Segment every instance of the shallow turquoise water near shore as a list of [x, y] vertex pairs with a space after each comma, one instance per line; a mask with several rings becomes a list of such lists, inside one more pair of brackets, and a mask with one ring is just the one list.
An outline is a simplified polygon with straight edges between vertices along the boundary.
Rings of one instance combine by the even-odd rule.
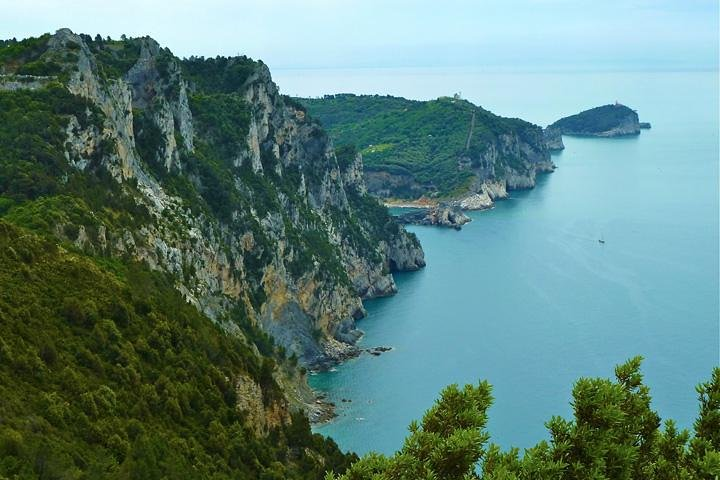
[[[682, 427], [690, 427], [698, 409], [694, 385], [708, 378], [713, 366], [720, 364], [718, 253], [718, 94], [716, 73], [504, 74], [489, 78], [476, 72], [476, 83], [463, 89], [465, 97], [498, 113], [546, 124], [562, 116], [618, 99], [639, 111], [641, 121], [651, 121], [653, 128], [637, 137], [618, 139], [565, 138], [566, 150], [554, 158], [559, 170], [541, 178], [535, 190], [517, 192], [490, 211], [471, 213], [474, 220], [459, 232], [430, 227], [413, 227], [425, 249], [428, 267], [419, 272], [396, 275], [400, 293], [394, 297], [367, 302], [368, 317], [357, 324], [367, 333], [361, 342], [364, 347], [387, 345], [395, 349], [378, 357], [364, 355], [330, 372], [311, 376], [311, 386], [329, 393], [338, 406], [338, 419], [315, 430], [334, 437], [341, 447], [363, 453], [374, 449], [388, 454], [400, 447], [410, 421], [421, 416], [445, 385], [488, 379], [494, 386], [495, 403], [490, 411], [490, 440], [505, 446], [527, 447], [548, 436], [543, 425], [552, 415], [569, 416], [572, 383], [581, 376], [612, 376], [613, 366], [636, 354], [645, 356], [644, 369], [654, 405], [663, 418], [674, 418]], [[389, 74], [388, 93], [400, 94], [403, 87], [413, 89], [404, 96], [427, 98], [438, 95], [434, 78], [409, 83]], [[280, 77], [279, 82], [302, 93], [302, 82]], [[344, 85], [362, 85], [361, 80], [349, 78]], [[345, 90], [312, 84], [328, 92]]]

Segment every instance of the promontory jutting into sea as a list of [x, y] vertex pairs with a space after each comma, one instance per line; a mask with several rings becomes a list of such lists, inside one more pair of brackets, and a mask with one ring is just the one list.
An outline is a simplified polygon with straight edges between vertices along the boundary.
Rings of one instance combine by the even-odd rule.
[[[492, 211], [464, 212], [472, 219], [460, 232], [432, 227], [412, 227], [424, 248], [428, 265], [423, 271], [398, 277], [398, 296], [366, 303], [369, 316], [357, 324], [365, 333], [361, 346], [390, 346], [394, 350], [379, 357], [363, 356], [333, 371], [311, 377], [311, 385], [325, 392], [338, 407], [338, 419], [317, 429], [355, 451], [393, 451], [404, 436], [406, 425], [424, 411], [428, 401], [448, 378], [462, 385], [478, 375], [492, 382], [496, 399], [488, 421], [495, 441], [527, 448], [546, 435], [543, 423], [553, 415], [571, 415], [567, 400], [573, 380], [583, 375], [608, 375], [614, 359], [642, 353], [647, 381], [660, 415], [675, 419], [681, 427], [691, 427], [696, 415], [692, 386], [702, 379], [704, 366], [717, 361], [716, 241], [717, 234], [715, 177], [706, 173], [717, 172], [717, 115], [705, 99], [717, 96], [714, 73], [645, 73], [507, 74], [452, 70], [445, 73], [462, 87], [466, 101], [489, 106], [493, 111], [513, 117], [524, 111], [525, 118], [543, 126], [590, 106], [585, 99], [612, 100], [612, 104], [556, 123], [564, 129], [582, 125], [587, 114], [595, 114], [594, 124], [610, 120], [610, 114], [633, 135], [607, 138], [603, 130], [568, 131], [576, 135], [563, 137], [564, 150], [551, 156], [556, 171], [538, 177], [535, 189], [510, 192], [510, 198], [494, 202]], [[317, 101], [317, 113], [331, 131], [349, 132], [324, 106], [328, 102], [372, 102], [376, 105], [401, 101], [390, 97], [336, 97], [307, 103], [311, 114]], [[286, 72], [278, 79], [292, 91], [328, 91], [314, 72]], [[407, 104], [419, 109], [440, 108], [453, 98], [426, 103], [405, 101], [395, 110], [372, 109], [379, 118], [407, 115]], [[417, 73], [415, 96], [431, 98], [437, 94], [436, 76]], [[548, 90], [559, 83], [561, 94], [532, 109], [534, 89]], [[407, 73], [400, 69], [384, 91], [401, 91]], [[365, 71], [347, 72], [343, 83], [354, 84], [372, 76]], [[592, 78], [594, 90], [573, 96], [571, 85], [588, 83]], [[640, 120], [651, 122], [652, 130], [641, 130], [637, 114], [623, 104], [636, 109]], [[508, 90], [503, 86], [520, 82], [527, 77], [528, 87]], [[384, 161], [364, 154], [366, 169]], [[615, 105], [614, 93], [622, 87], [625, 96]], [[438, 126], [450, 124], [435, 111]], [[685, 94], [662, 99], [667, 90]], [[366, 111], [351, 105], [345, 111]], [[393, 76], [383, 71], [384, 82]], [[386, 139], [395, 133], [384, 129]], [[468, 129], [461, 129], [463, 142]]]
[[291, 480], [714, 479], [720, 477], [720, 254], [718, 64], [717, 2], [550, 2], [391, 2], [188, 2], [161, 7], [81, 1], [60, 5], [35, 1], [3, 6], [0, 80], [0, 479], [234, 479]]

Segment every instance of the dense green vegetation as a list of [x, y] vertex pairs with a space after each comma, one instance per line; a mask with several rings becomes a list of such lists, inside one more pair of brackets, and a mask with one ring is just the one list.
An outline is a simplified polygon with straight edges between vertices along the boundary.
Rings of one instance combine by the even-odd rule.
[[46, 88], [38, 90], [0, 91], [0, 183], [0, 193], [15, 200], [31, 199], [43, 195], [53, 194], [62, 189], [61, 177], [71, 169], [63, 153], [69, 115], [76, 115], [79, 120], [85, 123], [96, 123], [100, 120], [95, 109], [86, 101], [71, 94], [60, 83], [52, 83]]
[[246, 56], [230, 57], [223, 57], [219, 56], [214, 58], [192, 57], [183, 60], [181, 64], [184, 75], [200, 90], [210, 93], [233, 93], [238, 92], [252, 74], [256, 73], [261, 62], [256, 62]]
[[136, 63], [140, 55], [141, 46], [138, 39], [113, 40], [109, 38], [103, 39], [98, 35], [94, 39], [87, 35], [80, 35], [96, 58], [99, 73], [102, 78], [120, 78]]
[[[36, 90], [0, 91], [0, 319], [0, 474], [0, 478], [319, 478], [328, 467], [343, 470], [353, 457], [341, 453], [333, 442], [311, 433], [306, 416], [298, 413], [262, 434], [238, 407], [235, 385], [240, 377], [249, 377], [261, 387], [264, 406], [288, 413], [289, 408], [275, 379], [280, 364], [284, 375], [302, 375], [302, 369], [252, 321], [240, 301], [217, 324], [236, 326], [232, 335], [190, 306], [175, 288], [178, 281], [192, 282], [192, 269], [183, 267], [182, 279], [150, 271], [127, 256], [113, 257], [95, 241], [104, 228], [110, 240], [156, 222], [142, 202], [135, 179], [115, 180], [103, 165], [116, 151], [114, 140], [102, 135], [104, 116], [94, 104], [67, 91], [65, 74]], [[222, 85], [210, 77], [192, 86], [190, 103], [197, 135], [195, 152], [179, 151], [184, 171], [164, 165], [165, 143], [155, 120], [153, 94], [176, 95], [168, 78], [175, 78], [166, 51], [159, 52], [155, 66], [161, 79], [132, 113], [139, 162], [171, 193], [180, 196], [195, 214], [204, 216], [210, 226], [222, 222], [253, 233], [254, 249], [242, 258], [252, 275], [248, 297], [256, 309], [265, 301], [259, 273], [271, 260], [272, 245], [255, 215], [282, 211], [279, 197], [297, 195], [299, 172], [282, 179], [274, 173], [267, 150], [262, 153], [268, 176], [256, 174], [247, 162], [239, 167], [234, 163], [244, 146], [250, 119], [249, 108], [239, 92], [227, 90], [238, 77], [233, 61]], [[348, 278], [317, 214], [306, 207], [302, 217], [315, 226], [310, 236], [286, 221], [289, 248], [296, 250], [291, 269], [300, 277], [317, 261], [324, 267], [319, 274]], [[141, 39], [114, 40], [81, 36], [96, 60], [99, 80], [122, 77], [139, 58]], [[0, 44], [3, 71], [22, 74], [26, 65], [67, 53], [60, 50], [48, 53], [46, 36], [40, 39]], [[88, 158], [69, 158], [85, 166], [80, 170], [67, 161], [67, 130], [73, 116], [81, 129], [95, 129], [99, 140]], [[92, 242], [81, 249], [72, 244], [83, 229]], [[68, 50], [74, 52], [81, 46], [69, 41]], [[258, 67], [248, 60], [244, 67]], [[238, 190], [237, 177], [245, 187]]]
[[36, 62], [42, 54], [47, 48], [47, 43], [50, 36], [51, 35], [47, 34], [39, 37], [33, 37], [18, 41], [14, 39], [0, 41], [0, 65], [3, 65], [5, 71], [9, 72], [20, 73], [17, 69], [21, 69], [26, 64]]
[[[416, 101], [390, 96], [341, 94], [315, 99], [306, 98], [298, 99], [312, 116], [319, 119], [337, 145], [352, 144], [360, 148], [367, 171], [381, 171], [410, 177], [421, 186], [420, 192], [447, 195], [461, 192], [468, 186], [474, 175], [470, 170], [458, 168], [459, 162], [466, 158], [473, 169], [481, 167], [481, 157], [492, 142], [496, 141], [499, 135], [516, 132], [522, 136], [526, 130], [535, 128], [522, 120], [499, 117], [463, 99], [446, 97], [430, 101]], [[395, 192], [398, 197], [418, 196], [418, 191], [400, 189]], [[475, 120], [471, 141], [466, 145], [474, 112]], [[517, 164], [521, 159], [507, 158], [506, 163]]]
[[671, 420], [666, 421], [664, 428], [660, 429], [660, 417], [651, 409], [649, 389], [642, 383], [639, 357], [615, 368], [615, 381], [598, 378], [583, 378], [576, 383], [573, 390], [574, 420], [553, 417], [547, 424], [552, 440], [543, 441], [520, 456], [517, 448], [504, 453], [497, 445], [487, 445], [491, 435], [485, 430], [488, 409], [492, 403], [491, 386], [485, 382], [460, 388], [454, 385], [444, 390], [439, 400], [424, 416], [421, 424], [411, 423], [410, 433], [401, 450], [391, 457], [371, 453], [356, 463], [343, 475], [328, 474], [327, 480], [435, 479], [440, 480], [478, 479], [491, 480], [550, 480], [623, 479], [646, 480], [717, 479], [720, 474], [720, 368], [714, 368], [711, 380], [698, 386], [700, 409], [694, 428], [694, 437], [687, 431], [679, 431]]
[[626, 106], [618, 104], [610, 104], [593, 108], [574, 115], [562, 118], [551, 125], [548, 128], [560, 130], [562, 133], [571, 134], [589, 134], [605, 132], [614, 128], [627, 121], [628, 118], [633, 118], [637, 123], [637, 113], [633, 110]]
[[[258, 357], [242, 339], [227, 334], [182, 299], [171, 279], [133, 263], [91, 258], [69, 251], [0, 219], [0, 420], [0, 478], [214, 478], [252, 479], [319, 478], [326, 468], [343, 469], [349, 458], [340, 453], [334, 443], [310, 433], [306, 418], [300, 416], [263, 436], [255, 434], [237, 408], [234, 383], [240, 374], [249, 376], [262, 386], [267, 403], [282, 395], [272, 375], [275, 356], [280, 361], [266, 337], [249, 329], [248, 334], [270, 357]], [[305, 454], [305, 447], [316, 453]]]
[[[53, 76], [43, 88], [0, 93], [0, 478], [81, 479], [124, 478], [315, 479], [329, 470], [342, 474], [356, 456], [342, 454], [333, 441], [311, 433], [307, 418], [298, 412], [265, 433], [238, 408], [237, 381], [247, 377], [261, 387], [262, 407], [287, 409], [278, 375], [302, 375], [302, 370], [250, 318], [242, 301], [227, 309], [216, 324], [186, 302], [175, 286], [193, 280], [190, 266], [175, 278], [100, 249], [75, 247], [81, 228], [94, 240], [102, 227], [109, 233], [135, 232], [156, 220], [140, 201], [136, 181], [114, 179], [103, 165], [117, 150], [112, 139], [100, 137], [83, 170], [72, 167], [65, 155], [68, 123], [73, 116], [82, 127], [103, 131], [103, 115], [95, 105], [68, 92], [64, 85], [81, 46], [71, 42], [64, 51], [49, 51], [47, 35], [33, 39], [0, 42], [0, 73]], [[208, 226], [252, 233], [253, 247], [243, 258], [251, 305], [259, 309], [266, 299], [258, 281], [275, 248], [260, 221], [271, 218], [284, 243], [284, 265], [294, 278], [312, 273], [334, 285], [349, 285], [347, 274], [326, 232], [332, 228], [363, 257], [379, 263], [378, 241], [397, 238], [399, 227], [376, 200], [353, 189], [345, 191], [351, 210], [326, 205], [327, 220], [298, 193], [301, 182], [310, 190], [327, 181], [325, 160], [275, 169], [278, 160], [270, 147], [260, 145], [261, 174], [254, 171], [244, 146], [252, 112], [241, 90], [264, 66], [247, 58], [192, 58], [178, 63], [166, 49], [154, 59], [159, 80], [133, 111], [133, 126], [139, 160], [156, 179]], [[413, 424], [406, 446], [394, 457], [371, 455], [357, 462], [342, 479], [475, 478], [481, 469], [483, 478], [640, 479], [713, 478], [720, 470], [720, 369], [699, 390], [701, 410], [692, 436], [668, 423], [661, 429], [635, 359], [616, 369], [617, 380], [581, 379], [574, 389], [575, 420], [553, 419], [547, 424], [552, 438], [522, 455], [490, 446], [485, 426], [492, 393], [489, 384], [448, 388], [420, 424]], [[472, 174], [457, 168], [460, 157], [467, 157], [473, 168], [489, 143], [507, 131], [523, 136], [534, 127], [523, 121], [498, 117], [458, 98], [419, 102], [390, 97], [340, 95], [318, 100], [287, 100], [287, 105], [302, 110], [304, 105], [327, 125], [342, 147], [336, 151], [339, 169], [353, 168], [358, 144], [370, 169], [407, 174], [431, 191], [449, 195], [465, 187]], [[190, 80], [189, 98], [196, 134], [194, 152], [178, 150], [183, 171], [163, 163], [165, 143], [154, 119], [155, 95], [177, 98], [179, 70]], [[95, 60], [100, 81], [123, 77], [139, 58], [142, 40], [82, 37]], [[322, 149], [326, 134], [316, 127], [309, 133]], [[473, 112], [477, 117], [471, 143], [465, 146]], [[504, 165], [517, 165], [519, 158], [503, 158]]]
[[40, 90], [0, 91], [0, 195], [0, 214], [10, 215], [16, 223], [51, 235], [57, 225], [97, 227], [102, 223], [109, 227], [121, 227], [136, 226], [149, 218], [146, 208], [139, 205], [112, 180], [106, 170], [98, 167], [102, 157], [115, 151], [112, 143], [104, 140], [94, 151], [85, 172], [72, 168], [65, 157], [66, 130], [71, 114], [79, 121], [81, 128], [102, 126], [101, 112], [86, 100], [71, 94], [59, 82], [53, 82]]

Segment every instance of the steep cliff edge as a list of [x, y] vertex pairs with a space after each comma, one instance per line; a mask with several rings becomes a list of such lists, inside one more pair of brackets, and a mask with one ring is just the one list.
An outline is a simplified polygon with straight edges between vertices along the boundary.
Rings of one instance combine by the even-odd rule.
[[547, 127], [543, 130], [546, 145], [549, 151], [559, 151], [565, 148], [562, 138], [562, 134], [560, 130]]
[[[362, 178], [362, 157], [338, 158], [326, 132], [305, 117], [303, 109], [281, 97], [265, 65], [244, 57], [179, 60], [149, 37], [115, 41], [75, 34], [65, 28], [55, 34], [8, 45], [1, 55], [0, 92], [10, 100], [24, 99], [45, 106], [54, 127], [49, 161], [3, 162], [0, 189], [9, 217], [73, 243], [84, 251], [96, 255], [131, 258], [172, 275], [185, 299], [232, 332], [241, 333], [227, 313], [239, 307], [250, 323], [261, 326], [291, 355], [310, 366], [339, 360], [354, 353], [355, 320], [363, 315], [362, 299], [395, 293], [392, 271], [418, 269], [424, 265], [422, 250], [416, 238], [397, 225], [382, 206], [368, 197]], [[43, 179], [40, 183], [23, 186], [22, 175]], [[32, 215], [50, 217], [36, 222]]]
[[[569, 135], [604, 137], [614, 137], [632, 135], [636, 135], [640, 133], [641, 128], [650, 128], [648, 123], [640, 124], [637, 112], [622, 104], [615, 103], [586, 110], [575, 115], [565, 117], [548, 126], [546, 130], [546, 137], [550, 139], [552, 147], [558, 148], [557, 140], [562, 134]], [[560, 137], [560, 145], [562, 141]]]
[[288, 383], [276, 365], [283, 365], [286, 372], [301, 375], [301, 368], [285, 359], [261, 331], [244, 325], [244, 336], [229, 335], [185, 300], [173, 285], [173, 277], [130, 260], [86, 255], [69, 245], [59, 246], [53, 236], [45, 238], [0, 219], [0, 397], [0, 478], [213, 478], [218, 480], [267, 478], [300, 480], [322, 477], [327, 470], [343, 471], [355, 457], [341, 452], [332, 440], [311, 433], [306, 417], [290, 408], [287, 396], [299, 383]]
[[407, 200], [430, 199], [433, 204], [443, 200], [452, 200], [463, 209], [481, 209], [491, 207], [495, 199], [507, 197], [509, 190], [534, 188], [537, 173], [551, 172], [554, 168], [543, 131], [540, 127], [519, 119], [503, 118], [458, 97], [444, 97], [430, 101], [417, 101], [388, 96], [340, 94], [316, 99], [298, 99], [313, 117], [317, 117], [328, 130], [337, 144], [356, 144], [366, 161], [365, 177], [370, 193], [384, 199]]

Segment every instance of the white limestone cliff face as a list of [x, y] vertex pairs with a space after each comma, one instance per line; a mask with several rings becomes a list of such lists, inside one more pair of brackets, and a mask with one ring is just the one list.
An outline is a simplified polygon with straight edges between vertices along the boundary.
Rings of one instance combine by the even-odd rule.
[[[493, 159], [495, 181], [504, 181], [506, 190], [534, 188], [537, 174], [553, 171], [554, 166], [547, 149], [542, 132], [538, 127], [537, 131], [525, 133], [531, 140], [520, 138], [518, 134], [510, 135], [502, 135], [496, 148], [490, 149]], [[516, 159], [508, 164], [501, 164], [498, 159], [502, 158], [513, 158]]]
[[128, 84], [119, 79], [114, 81], [102, 83], [98, 77], [97, 68], [94, 57], [87, 46], [78, 35], [73, 34], [69, 29], [62, 29], [50, 38], [49, 43], [50, 49], [59, 50], [70, 49], [69, 44], [79, 45], [77, 67], [71, 75], [68, 87], [71, 93], [90, 100], [102, 111], [105, 120], [102, 135], [112, 141], [115, 145], [116, 153], [107, 156], [105, 164], [112, 174], [120, 180], [126, 180], [135, 176], [139, 168], [134, 142], [131, 92]]
[[494, 181], [484, 181], [481, 187], [481, 191], [489, 196], [491, 200], [503, 199], [508, 197], [507, 186], [506, 182], [498, 180]]
[[[158, 66], [163, 53], [155, 41], [141, 38], [139, 59], [122, 78], [109, 79], [101, 76], [93, 53], [80, 36], [63, 29], [50, 38], [51, 49], [63, 50], [70, 43], [79, 45], [77, 66], [67, 85], [70, 92], [89, 100], [103, 115], [101, 130], [74, 117], [67, 128], [67, 161], [82, 171], [96, 159], [148, 212], [152, 220], [138, 229], [111, 229], [104, 225], [82, 230], [74, 240], [85, 248], [107, 255], [127, 255], [176, 277], [176, 286], [189, 302], [218, 322], [233, 305], [241, 305], [249, 317], [307, 365], [329, 364], [357, 353], [353, 344], [361, 334], [355, 328], [355, 320], [364, 315], [361, 299], [392, 294], [397, 291], [391, 271], [416, 269], [424, 266], [423, 252], [417, 240], [400, 227], [395, 234], [374, 243], [370, 251], [361, 248], [337, 221], [356, 216], [347, 194], [365, 195], [361, 157], [342, 169], [338, 164], [332, 144], [319, 126], [304, 121], [295, 109], [283, 101], [266, 67], [260, 63], [243, 87], [243, 96], [250, 108], [250, 123], [244, 144], [239, 147], [233, 162], [238, 166], [249, 161], [256, 175], [283, 179], [289, 169], [300, 169], [300, 179], [292, 197], [282, 193], [277, 196], [290, 224], [277, 212], [258, 213], [253, 207], [248, 213], [260, 230], [245, 229], [201, 213], [192, 213], [179, 197], [172, 196], [148, 166], [152, 161], [169, 172], [184, 175], [183, 155], [193, 152], [198, 136], [188, 98], [191, 87], [173, 58], [161, 73]], [[289, 264], [299, 256], [298, 248], [289, 241], [290, 229], [300, 233], [319, 228], [337, 254], [348, 281], [337, 283], [315, 262], [299, 273], [290, 271]], [[133, 110], [149, 119], [160, 133], [161, 147], [154, 158], [142, 158], [136, 144]], [[234, 179], [235, 186], [252, 201], [254, 188], [239, 177]], [[369, 237], [369, 228], [361, 219], [358, 232]], [[270, 262], [259, 265], [252, 259], [262, 254]], [[316, 226], [309, 225], [307, 216], [312, 214]], [[253, 298], [264, 298], [259, 305]]]
[[255, 382], [252, 378], [246, 375], [240, 375], [235, 381], [235, 389], [237, 397], [237, 408], [245, 413], [248, 417], [248, 424], [253, 427], [256, 435], [263, 436], [267, 435], [272, 429], [290, 423], [290, 411], [286, 400], [282, 399], [276, 399], [269, 405], [265, 405], [263, 401], [263, 392], [261, 386]]
[[[479, 160], [472, 163], [476, 177], [468, 192], [452, 200], [451, 203], [464, 210], [483, 210], [492, 208], [497, 200], [507, 198], [510, 190], [529, 189], [535, 187], [537, 174], [553, 172], [555, 166], [550, 157], [542, 130], [533, 131], [524, 133], [527, 138], [522, 138], [516, 134], [501, 135], [497, 142], [489, 144]], [[509, 158], [514, 159], [509, 162], [502, 160]]]
[[454, 202], [458, 207], [464, 210], [482, 210], [491, 208], [494, 204], [492, 199], [486, 191], [481, 193], [473, 193], [462, 199]]

